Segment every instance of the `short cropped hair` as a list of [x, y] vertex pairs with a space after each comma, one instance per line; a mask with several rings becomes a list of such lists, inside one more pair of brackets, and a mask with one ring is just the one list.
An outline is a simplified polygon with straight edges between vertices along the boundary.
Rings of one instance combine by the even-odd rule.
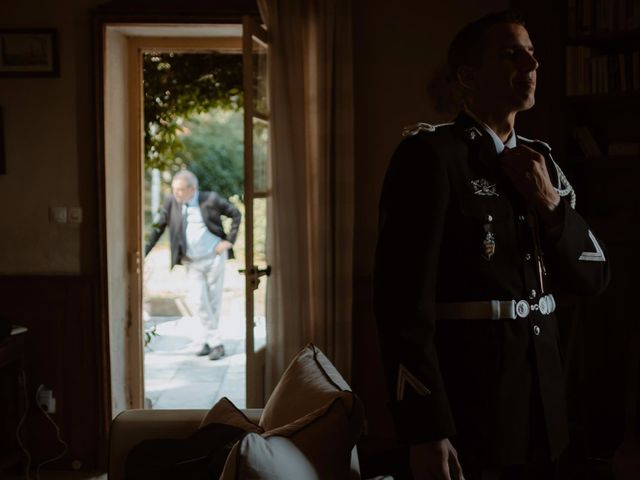
[[189, 170], [184, 169], [177, 172], [174, 176], [172, 182], [176, 180], [181, 179], [185, 180], [189, 186], [196, 188], [198, 187], [198, 180], [196, 176]]
[[461, 29], [455, 36], [450, 44], [448, 51], [448, 65], [449, 75], [451, 79], [456, 80], [458, 69], [462, 66], [479, 66], [486, 45], [484, 36], [487, 30], [494, 25], [502, 23], [514, 23], [525, 27], [525, 22], [522, 16], [518, 12], [511, 10], [505, 10], [498, 12], [489, 14], [479, 19], [472, 22]]

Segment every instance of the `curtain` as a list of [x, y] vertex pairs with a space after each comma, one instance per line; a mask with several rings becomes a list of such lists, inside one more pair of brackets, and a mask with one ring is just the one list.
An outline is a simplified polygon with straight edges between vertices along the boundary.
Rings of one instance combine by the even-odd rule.
[[327, 355], [346, 378], [350, 377], [351, 355], [353, 213], [353, 110], [352, 75], [351, 2], [343, 0], [258, 0], [261, 14], [269, 32], [269, 68], [271, 120], [272, 197], [269, 214], [268, 256], [274, 267], [268, 288], [267, 309], [266, 395], [270, 393], [293, 356], [308, 342], [313, 342]]

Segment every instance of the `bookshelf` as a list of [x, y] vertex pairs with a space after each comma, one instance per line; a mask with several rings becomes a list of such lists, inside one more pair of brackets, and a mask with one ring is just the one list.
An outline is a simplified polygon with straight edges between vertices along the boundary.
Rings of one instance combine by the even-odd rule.
[[[571, 445], [561, 460], [561, 479], [611, 479], [623, 445], [629, 445], [629, 439], [639, 439], [640, 335], [636, 298], [640, 293], [640, 250], [637, 246], [640, 236], [640, 146], [640, 111], [640, 0], [541, 0], [535, 4], [521, 0], [512, 0], [511, 6], [523, 14], [539, 60], [537, 101], [535, 109], [518, 115], [518, 129], [549, 142], [556, 161], [561, 165], [577, 192], [577, 209], [600, 239], [606, 244], [612, 275], [610, 286], [604, 294], [596, 298], [580, 298], [563, 295], [559, 303], [559, 334], [565, 362]], [[630, 476], [618, 478], [640, 478], [635, 472]]]
[[[566, 0], [565, 75], [566, 115], [566, 149], [569, 167], [578, 175], [578, 186], [587, 196], [609, 190], [609, 184], [615, 183], [619, 196], [627, 197], [631, 190], [635, 189], [638, 172], [633, 166], [636, 161], [640, 162], [640, 123], [635, 119], [640, 105], [640, 0]], [[621, 206], [613, 202], [610, 212], [603, 208], [585, 208], [584, 215], [595, 220], [608, 219], [610, 224], [602, 233], [605, 238], [616, 226], [618, 209], [623, 207], [626, 212], [638, 210], [634, 194]], [[616, 242], [634, 241], [633, 235], [626, 238], [608, 238]], [[621, 170], [628, 176], [619, 179]], [[599, 202], [587, 202], [588, 206]]]
[[[571, 321], [584, 323], [578, 330], [582, 336], [582, 350], [579, 365], [583, 370], [579, 384], [573, 384], [573, 394], [585, 402], [579, 418], [574, 417], [572, 437], [574, 456], [579, 451], [583, 465], [593, 464], [593, 458], [606, 459], [600, 466], [610, 471], [619, 470], [621, 453], [640, 436], [638, 421], [640, 377], [640, 359], [637, 346], [640, 342], [635, 300], [640, 290], [640, 262], [637, 250], [640, 197], [640, 122], [637, 117], [640, 106], [640, 0], [566, 0], [565, 74], [565, 148], [568, 166], [573, 173], [580, 211], [594, 231], [607, 245], [612, 274], [611, 285], [602, 297], [594, 299], [580, 299], [577, 304], [579, 313]], [[598, 388], [598, 393], [590, 396], [589, 389]], [[579, 404], [574, 398], [573, 408]]]

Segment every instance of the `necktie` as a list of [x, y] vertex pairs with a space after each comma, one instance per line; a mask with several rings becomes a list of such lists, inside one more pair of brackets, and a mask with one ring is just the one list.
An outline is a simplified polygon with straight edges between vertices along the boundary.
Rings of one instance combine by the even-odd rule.
[[184, 254], [186, 255], [187, 247], [187, 238], [186, 233], [187, 227], [188, 207], [187, 203], [183, 203], [181, 207], [182, 218], [181, 229], [181, 233], [183, 249]]

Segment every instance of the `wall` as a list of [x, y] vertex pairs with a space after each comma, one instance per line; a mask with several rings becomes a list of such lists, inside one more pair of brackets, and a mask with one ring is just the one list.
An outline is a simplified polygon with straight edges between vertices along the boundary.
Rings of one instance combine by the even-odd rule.
[[[0, 78], [0, 104], [4, 110], [7, 168], [7, 174], [0, 177], [0, 203], [17, 207], [4, 209], [0, 218], [0, 274], [36, 274], [85, 273], [95, 271], [94, 253], [96, 220], [95, 177], [95, 158], [93, 150], [93, 122], [91, 84], [89, 9], [100, 2], [96, 0], [64, 0], [55, 2], [6, 0], [1, 3], [0, 28], [16, 28], [53, 27], [58, 29], [60, 46], [60, 76], [56, 78]], [[83, 208], [84, 220], [80, 226], [54, 224], [49, 222], [49, 206], [79, 206]]]
[[127, 163], [129, 159], [129, 114], [127, 103], [129, 91], [127, 77], [129, 70], [127, 43], [125, 35], [107, 26], [105, 34], [105, 63], [109, 66], [106, 70], [104, 79], [105, 101], [104, 113], [105, 129], [105, 217], [107, 221], [106, 231], [108, 250], [107, 260], [109, 301], [108, 306], [112, 413], [118, 413], [132, 405], [129, 387], [128, 355], [129, 303], [129, 293], [131, 289], [127, 255], [129, 248], [128, 230], [129, 222], [129, 204], [130, 200], [126, 186], [130, 170]]
[[[35, 407], [34, 397], [37, 386], [41, 384], [52, 390], [56, 401], [56, 412], [50, 415], [60, 428], [61, 438], [69, 444], [69, 449], [64, 459], [55, 465], [69, 467], [72, 461], [79, 461], [83, 468], [94, 468], [104, 459], [106, 434], [105, 426], [101, 418], [102, 414], [101, 401], [104, 385], [99, 364], [101, 359], [95, 314], [95, 286], [90, 276], [0, 276], [0, 290], [5, 297], [0, 301], [0, 310], [10, 321], [27, 327], [29, 331], [25, 335], [26, 348], [25, 369], [30, 405], [25, 429], [26, 445], [36, 463], [55, 457], [62, 450], [53, 427]], [[13, 396], [13, 392], [3, 391], [1, 397]]]
[[[125, 285], [115, 279], [111, 285], [100, 285], [99, 264], [104, 255], [100, 250], [98, 215], [99, 194], [96, 150], [94, 90], [91, 11], [106, 0], [3, 0], [0, 4], [0, 28], [57, 28], [60, 41], [60, 75], [55, 78], [0, 78], [0, 105], [4, 110], [7, 174], [0, 177], [0, 202], [7, 206], [0, 215], [0, 314], [13, 323], [28, 326], [28, 377], [29, 399], [41, 383], [53, 388], [59, 411], [55, 416], [64, 439], [69, 440], [70, 452], [56, 466], [69, 467], [71, 459], [79, 459], [86, 468], [104, 463], [106, 452], [105, 435], [108, 417], [105, 393], [109, 389], [104, 376], [110, 360], [102, 340], [107, 334], [104, 292], [108, 288], [124, 297], [127, 292]], [[238, 18], [240, 14], [257, 11], [253, 0], [114, 0], [107, 15], [111, 18], [127, 16], [132, 22], [149, 20], [167, 23], [181, 19], [188, 21], [216, 18]], [[56, 439], [43, 430], [49, 426], [30, 416], [27, 435], [38, 461], [60, 451]], [[50, 206], [82, 207], [84, 220], [80, 225], [62, 225], [49, 222]], [[122, 340], [111, 359], [115, 366], [114, 382], [125, 382], [124, 346]], [[127, 185], [112, 184], [113, 202], [106, 213], [115, 216], [127, 206], [125, 195], [117, 196]], [[122, 306], [109, 305], [116, 327], [124, 330]], [[112, 259], [111, 267], [122, 272], [126, 261], [123, 252]], [[126, 397], [116, 394], [112, 402], [118, 410], [128, 403]], [[110, 152], [117, 156], [119, 136]], [[126, 234], [113, 224], [111, 233]], [[112, 165], [112, 174], [125, 165]]]
[[[52, 388], [57, 401], [57, 412], [52, 416], [60, 426], [62, 437], [70, 444], [70, 451], [60, 464], [68, 466], [71, 460], [78, 459], [85, 468], [95, 467], [104, 456], [105, 426], [102, 421], [103, 395], [102, 365], [104, 361], [100, 345], [99, 317], [96, 313], [97, 283], [97, 185], [94, 146], [94, 125], [90, 17], [90, 11], [100, 0], [60, 0], [53, 2], [38, 0], [4, 0], [0, 5], [0, 28], [57, 28], [59, 37], [60, 76], [55, 78], [0, 78], [0, 103], [4, 111], [6, 175], [0, 176], [0, 203], [4, 205], [0, 218], [0, 314], [29, 328], [27, 340], [27, 380], [30, 399], [40, 383]], [[36, 461], [52, 457], [61, 452], [52, 427], [32, 405], [27, 426], [27, 441]], [[76, 225], [49, 223], [49, 206], [83, 207], [83, 223]]]
[[[507, 8], [508, 1], [495, 0], [480, 3], [467, 0], [458, 0], [450, 2], [428, 2], [417, 0], [375, 1], [353, 0], [355, 123], [355, 243], [358, 247], [354, 252], [354, 355], [353, 381], [356, 392], [364, 398], [369, 420], [369, 433], [363, 444], [365, 452], [377, 452], [392, 446], [390, 421], [384, 404], [385, 400], [375, 327], [371, 310], [371, 283], [377, 224], [377, 204], [384, 174], [389, 160], [401, 137], [402, 127], [418, 122], [439, 123], [451, 120], [438, 114], [427, 99], [427, 84], [438, 67], [444, 64], [448, 43], [456, 31], [467, 22], [488, 12]], [[402, 232], [399, 232], [398, 243], [400, 253], [402, 248]], [[380, 461], [380, 456], [372, 456], [370, 464]], [[410, 262], [412, 258], [408, 255], [397, 260]]]

